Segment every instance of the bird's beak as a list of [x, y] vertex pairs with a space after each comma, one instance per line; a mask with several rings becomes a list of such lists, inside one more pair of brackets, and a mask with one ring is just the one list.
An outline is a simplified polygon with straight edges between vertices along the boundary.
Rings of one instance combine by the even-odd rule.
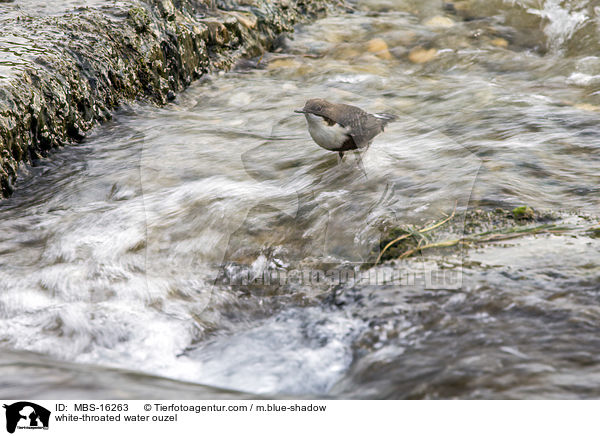
[[297, 109], [293, 111], [296, 113], [298, 113], [303, 114], [308, 113], [302, 109]]

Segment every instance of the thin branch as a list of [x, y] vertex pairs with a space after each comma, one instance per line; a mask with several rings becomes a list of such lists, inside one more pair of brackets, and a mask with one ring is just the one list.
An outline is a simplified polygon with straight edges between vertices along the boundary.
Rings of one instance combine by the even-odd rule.
[[[457, 203], [455, 202], [454, 208], [452, 213], [448, 217], [432, 226], [424, 228], [420, 230], [411, 232], [400, 236], [387, 244], [380, 253], [375, 263], [375, 266], [378, 265], [383, 255], [390, 247], [398, 242], [407, 238], [415, 234], [415, 233], [419, 234], [427, 232], [435, 229], [439, 227], [449, 221], [454, 217], [457, 207]], [[425, 239], [423, 235], [418, 235], [423, 239]], [[423, 246], [427, 248], [427, 245]]]

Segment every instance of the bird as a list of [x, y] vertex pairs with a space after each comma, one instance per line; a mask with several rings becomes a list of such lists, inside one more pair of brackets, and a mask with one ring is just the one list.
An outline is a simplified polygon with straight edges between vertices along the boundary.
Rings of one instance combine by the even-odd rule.
[[394, 115], [385, 113], [371, 114], [355, 106], [330, 102], [320, 98], [308, 99], [303, 108], [294, 110], [295, 113], [305, 114], [309, 132], [313, 140], [321, 147], [327, 150], [339, 153], [340, 161], [343, 157], [345, 152], [351, 150], [362, 150], [367, 148], [375, 137], [384, 131], [384, 127], [398, 118]]

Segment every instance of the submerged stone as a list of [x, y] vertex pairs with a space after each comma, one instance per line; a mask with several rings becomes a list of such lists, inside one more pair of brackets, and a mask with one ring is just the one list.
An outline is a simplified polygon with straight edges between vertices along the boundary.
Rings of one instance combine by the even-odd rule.
[[430, 28], [437, 29], [445, 29], [454, 26], [454, 21], [451, 19], [447, 17], [441, 16], [435, 16], [425, 21], [424, 25]]
[[503, 48], [507, 48], [509, 44], [507, 40], [503, 38], [498, 37], [498, 38], [493, 39], [491, 42], [492, 45]]
[[512, 210], [513, 217], [518, 220], [526, 220], [533, 219], [534, 217], [534, 213], [533, 209], [528, 206], [521, 206]]
[[388, 60], [393, 58], [389, 51], [387, 43], [383, 39], [379, 38], [373, 38], [368, 43], [368, 51], [374, 54], [378, 57], [382, 59]]
[[408, 57], [411, 62], [419, 64], [428, 62], [434, 59], [437, 54], [437, 50], [434, 48], [426, 49], [421, 47], [417, 47], [410, 52]]
[[[447, 218], [441, 218], [437, 223], [425, 222], [420, 226], [392, 225], [382, 230], [382, 236], [378, 246], [373, 249], [371, 262], [364, 264], [367, 268], [376, 263], [375, 259], [380, 258], [378, 263], [412, 256], [424, 250], [442, 250], [447, 255], [460, 255], [461, 250], [465, 247], [545, 233], [551, 231], [556, 233], [562, 231], [570, 231], [569, 227], [560, 223], [565, 219], [559, 214], [548, 212], [536, 214], [530, 206], [520, 206], [511, 211], [500, 208], [493, 210], [476, 209], [467, 211], [462, 215], [454, 215]], [[595, 229], [591, 228], [588, 233], [593, 234]]]

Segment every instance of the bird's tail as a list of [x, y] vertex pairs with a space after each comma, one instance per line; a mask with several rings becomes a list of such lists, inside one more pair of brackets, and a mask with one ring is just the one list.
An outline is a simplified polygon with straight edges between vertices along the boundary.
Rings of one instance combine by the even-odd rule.
[[377, 113], [373, 115], [381, 122], [382, 127], [384, 127], [389, 123], [396, 121], [398, 117], [396, 115], [385, 113]]

